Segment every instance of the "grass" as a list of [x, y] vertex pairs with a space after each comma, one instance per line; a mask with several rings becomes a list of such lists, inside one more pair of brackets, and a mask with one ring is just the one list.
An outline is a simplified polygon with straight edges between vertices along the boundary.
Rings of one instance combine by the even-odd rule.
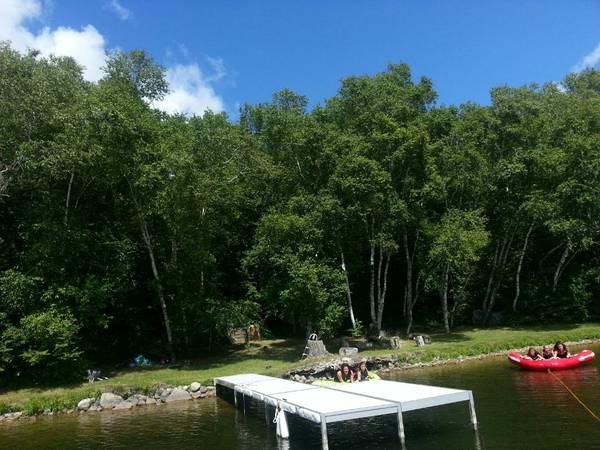
[[[72, 408], [84, 397], [97, 397], [103, 390], [124, 393], [147, 391], [156, 383], [164, 383], [172, 385], [185, 385], [195, 381], [211, 385], [213, 377], [249, 372], [278, 376], [293, 368], [305, 364], [298, 361], [305, 342], [298, 340], [270, 340], [252, 343], [244, 348], [233, 349], [224, 354], [185, 362], [177, 367], [152, 367], [121, 370], [109, 374], [110, 379], [92, 384], [86, 383], [53, 387], [30, 387], [0, 392], [0, 413], [22, 410], [25, 415], [35, 415], [47, 409], [54, 411]], [[401, 349], [393, 351], [387, 350], [370, 350], [360, 353], [364, 356], [386, 356], [391, 354], [403, 363], [412, 364], [474, 356], [561, 341], [578, 341], [588, 339], [600, 339], [600, 322], [580, 325], [545, 326], [521, 328], [467, 328], [454, 330], [453, 334], [430, 334], [433, 344], [423, 347], [416, 347], [412, 341], [403, 341]]]

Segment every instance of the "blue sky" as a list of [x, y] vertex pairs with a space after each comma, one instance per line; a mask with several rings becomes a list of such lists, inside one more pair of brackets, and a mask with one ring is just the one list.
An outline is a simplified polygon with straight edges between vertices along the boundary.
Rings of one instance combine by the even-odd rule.
[[[274, 91], [287, 87], [308, 96], [312, 105], [336, 93], [340, 78], [355, 74], [372, 74], [385, 69], [387, 63], [404, 61], [410, 65], [416, 78], [424, 75], [431, 78], [439, 95], [439, 104], [454, 104], [469, 101], [488, 103], [490, 87], [501, 85], [521, 85], [533, 82], [558, 81], [571, 70], [597, 65], [600, 60], [600, 0], [504, 0], [500, 1], [442, 0], [327, 0], [270, 0], [168, 1], [116, 0], [81, 1], [71, 0], [0, 0], [0, 11], [29, 8], [9, 19], [0, 19], [0, 39], [10, 38], [22, 47], [37, 45], [46, 53], [55, 52], [73, 55], [89, 67], [97, 65], [103, 51], [118, 48], [126, 49], [144, 48], [168, 68], [175, 95], [162, 107], [192, 113], [207, 107], [235, 114], [239, 103], [268, 101]], [[99, 73], [90, 69], [87, 78], [96, 80]]]

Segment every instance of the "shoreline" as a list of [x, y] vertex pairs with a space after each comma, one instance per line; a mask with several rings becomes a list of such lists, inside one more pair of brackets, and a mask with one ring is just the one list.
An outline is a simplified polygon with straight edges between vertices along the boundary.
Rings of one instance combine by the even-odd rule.
[[[101, 395], [106, 393], [121, 396], [124, 408], [141, 405], [162, 404], [164, 399], [159, 398], [164, 390], [187, 390], [191, 398], [189, 386], [197, 384], [208, 388], [208, 396], [215, 394], [210, 385], [215, 377], [243, 373], [255, 373], [307, 382], [320, 378], [331, 376], [341, 357], [336, 354], [305, 361], [294, 360], [294, 356], [304, 344], [301, 340], [260, 340], [242, 348], [232, 349], [228, 353], [189, 362], [182, 368], [151, 368], [144, 370], [127, 370], [113, 375], [112, 379], [91, 384], [83, 383], [77, 386], [46, 388], [25, 387], [0, 393], [0, 426], [6, 422], [45, 415], [55, 415], [80, 413], [76, 406], [84, 400], [89, 400], [90, 411], [99, 411]], [[548, 329], [535, 327], [530, 329], [488, 329], [466, 328], [458, 330], [451, 336], [443, 334], [432, 335], [433, 344], [418, 348], [412, 340], [402, 340], [400, 349], [387, 349], [367, 350], [355, 356], [355, 362], [366, 357], [370, 370], [385, 372], [392, 370], [407, 370], [459, 364], [466, 362], [504, 356], [513, 351], [522, 352], [531, 346], [538, 347], [544, 342], [553, 342], [563, 337], [568, 347], [600, 344], [600, 323], [591, 323]], [[189, 397], [179, 391], [183, 401]]]
[[[355, 359], [351, 358], [353, 365], [362, 359], [366, 359], [369, 370], [380, 372], [400, 371], [425, 368], [456, 365], [471, 361], [482, 360], [495, 357], [505, 356], [509, 353], [515, 352], [520, 353], [524, 352], [530, 347], [537, 347], [529, 345], [527, 346], [477, 354], [439, 359], [435, 358], [429, 361], [422, 361], [414, 363], [408, 363], [403, 361], [397, 356], [391, 354], [388, 356], [361, 356], [360, 352]], [[325, 361], [322, 360], [315, 364], [292, 369], [281, 377], [295, 381], [309, 383], [317, 379], [326, 380], [333, 380], [336, 368], [339, 364], [341, 357], [329, 358]], [[584, 339], [576, 341], [568, 341], [564, 342], [567, 347], [591, 344], [600, 344], [600, 338], [594, 338], [592, 339]]]

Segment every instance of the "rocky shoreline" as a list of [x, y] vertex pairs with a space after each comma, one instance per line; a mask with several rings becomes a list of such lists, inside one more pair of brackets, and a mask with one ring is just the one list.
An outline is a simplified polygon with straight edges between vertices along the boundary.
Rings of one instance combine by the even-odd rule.
[[[445, 365], [460, 364], [469, 361], [486, 359], [492, 357], [505, 356], [511, 352], [525, 352], [529, 347], [518, 348], [469, 356], [461, 356], [454, 358], [435, 358], [430, 361], [413, 363], [407, 362], [407, 357], [409, 358], [411, 354], [403, 354], [401, 359], [392, 355], [380, 357], [366, 357], [359, 354], [350, 359], [354, 365], [365, 358], [367, 365], [370, 371], [386, 372], [392, 370], [407, 370], [411, 369], [432, 367]], [[330, 359], [322, 360], [314, 364], [293, 369], [284, 374], [283, 378], [305, 383], [311, 383], [317, 380], [333, 380], [340, 363], [340, 357]], [[564, 342], [568, 346], [582, 345], [589, 344], [596, 344], [600, 343], [600, 339], [588, 339], [574, 342]]]
[[[80, 414], [105, 411], [110, 410], [128, 410], [136, 407], [153, 405], [157, 405], [179, 401], [202, 399], [215, 396], [216, 392], [214, 386], [202, 386], [199, 382], [194, 382], [186, 386], [172, 386], [164, 384], [155, 385], [149, 393], [145, 394], [133, 392], [129, 392], [121, 395], [117, 393], [108, 391], [103, 393], [97, 398], [90, 397], [80, 400], [75, 408], [69, 409], [64, 409], [60, 411], [45, 410], [39, 415]], [[16, 411], [7, 413], [0, 415], [0, 422], [8, 422], [31, 417], [36, 417], [36, 415], [26, 416], [23, 411]]]

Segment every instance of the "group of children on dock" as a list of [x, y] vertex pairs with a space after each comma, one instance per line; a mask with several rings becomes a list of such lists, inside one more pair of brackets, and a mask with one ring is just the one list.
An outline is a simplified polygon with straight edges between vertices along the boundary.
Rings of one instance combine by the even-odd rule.
[[336, 373], [336, 377], [335, 382], [346, 383], [360, 382], [369, 380], [369, 372], [367, 368], [366, 362], [367, 361], [363, 359], [355, 368], [352, 368], [347, 360], [343, 360], [342, 364], [340, 368]]
[[559, 358], [567, 358], [571, 356], [565, 344], [559, 341], [553, 347], [550, 345], [544, 345], [541, 353], [531, 346], [524, 358], [534, 360], [552, 359]]

